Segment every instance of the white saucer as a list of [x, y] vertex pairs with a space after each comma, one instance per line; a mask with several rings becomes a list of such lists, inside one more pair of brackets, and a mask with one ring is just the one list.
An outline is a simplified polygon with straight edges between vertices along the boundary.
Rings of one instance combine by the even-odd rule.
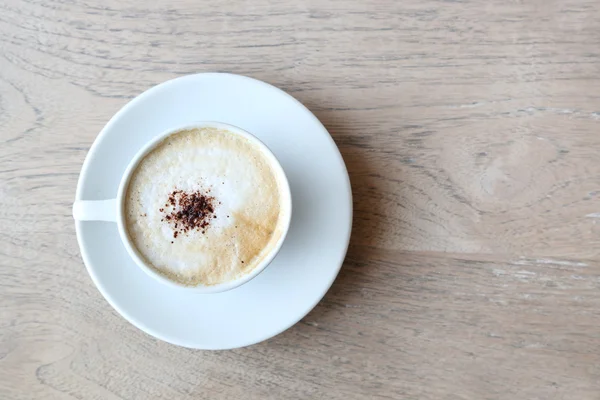
[[146, 142], [170, 127], [205, 120], [225, 122], [249, 131], [267, 144], [280, 161], [289, 180], [292, 193], [293, 213], [290, 229], [283, 247], [273, 262], [257, 277], [240, 287], [224, 293], [198, 295], [162, 284], [145, 274], [129, 257], [120, 239], [116, 224], [107, 222], [76, 222], [77, 237], [84, 262], [94, 282], [107, 301], [127, 320], [150, 335], [173, 344], [197, 349], [228, 349], [250, 345], [277, 335], [303, 318], [321, 299], [334, 281], [345, 257], [350, 237], [352, 214], [351, 190], [348, 175], [340, 153], [326, 129], [310, 111], [288, 94], [266, 83], [242, 76], [210, 73], [187, 76], [166, 82], [148, 90], [124, 106], [103, 129], [92, 146], [84, 162], [77, 188], [76, 200], [94, 200], [114, 198], [123, 172], [133, 156]]

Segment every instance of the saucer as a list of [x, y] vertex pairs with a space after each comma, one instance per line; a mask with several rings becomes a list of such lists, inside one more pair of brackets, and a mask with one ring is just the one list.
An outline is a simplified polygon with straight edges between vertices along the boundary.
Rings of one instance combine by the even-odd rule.
[[173, 344], [196, 349], [228, 349], [246, 346], [271, 338], [292, 326], [312, 310], [329, 289], [340, 269], [348, 247], [352, 218], [352, 202], [349, 178], [341, 155], [326, 129], [310, 111], [294, 98], [277, 88], [255, 79], [231, 74], [207, 73], [177, 78], [153, 87], [132, 100], [113, 116], [97, 137], [85, 159], [77, 186], [76, 200], [97, 200], [115, 198], [122, 175], [136, 152], [154, 137], [171, 127], [203, 120], [218, 121], [237, 126], [255, 135], [270, 148], [282, 165], [290, 184], [293, 207], [290, 229], [281, 250], [269, 266], [251, 281], [230, 291], [214, 294], [196, 294], [160, 283], [141, 270], [129, 256], [121, 240], [115, 223], [92, 221], [75, 221], [78, 241], [83, 260], [93, 281], [111, 306], [136, 327], [157, 338]]

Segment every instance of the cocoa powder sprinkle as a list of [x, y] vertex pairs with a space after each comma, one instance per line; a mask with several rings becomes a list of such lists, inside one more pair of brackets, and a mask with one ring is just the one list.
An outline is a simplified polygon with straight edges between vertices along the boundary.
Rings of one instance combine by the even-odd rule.
[[169, 194], [167, 202], [170, 206], [158, 209], [161, 213], [166, 214], [163, 219], [169, 222], [173, 227], [173, 238], [177, 238], [180, 233], [185, 233], [191, 230], [196, 230], [205, 234], [207, 228], [209, 227], [211, 219], [216, 219], [214, 203], [215, 203], [215, 198], [201, 191], [187, 192], [180, 190], [175, 190]]

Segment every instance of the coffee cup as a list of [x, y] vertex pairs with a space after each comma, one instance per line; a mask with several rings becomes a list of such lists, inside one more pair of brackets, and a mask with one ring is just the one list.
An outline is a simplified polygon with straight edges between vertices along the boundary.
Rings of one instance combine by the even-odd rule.
[[[220, 122], [198, 122], [168, 129], [150, 141], [137, 152], [123, 173], [115, 198], [104, 200], [77, 200], [73, 206], [73, 217], [79, 221], [108, 221], [116, 223], [121, 240], [128, 254], [143, 271], [163, 284], [197, 293], [217, 293], [233, 289], [253, 279], [269, 265], [281, 248], [290, 225], [292, 208], [289, 184], [282, 167], [268, 147], [253, 135], [240, 128]], [[147, 216], [143, 208], [130, 205], [141, 201], [131, 191], [132, 176], [137, 183], [141, 174], [149, 171], [147, 157], [163, 150], [166, 145], [182, 146], [182, 140], [197, 142], [203, 156], [198, 160], [192, 147], [175, 153], [169, 165], [188, 165], [198, 161], [210, 166], [213, 159], [222, 164], [222, 168], [211, 168], [210, 171], [224, 171], [233, 177], [230, 184], [224, 177], [221, 188], [220, 176], [209, 176], [200, 189], [173, 187], [169, 198], [165, 199], [162, 191], [160, 202], [165, 202], [165, 206], [151, 208]], [[241, 195], [252, 207], [236, 220], [234, 204]], [[185, 269], [196, 259], [206, 260], [212, 275], [196, 270]], [[238, 185], [244, 178], [258, 175], [267, 188]], [[148, 189], [142, 198], [148, 198], [147, 193], [154, 193], [155, 184], [146, 178]], [[184, 167], [177, 176], [178, 182], [188, 182]], [[257, 207], [262, 201], [268, 204], [267, 214]], [[170, 241], [174, 248], [169, 248], [169, 241], [164, 238], [172, 233], [174, 238]], [[167, 261], [172, 259], [178, 269], [171, 269]], [[196, 157], [188, 163], [183, 153]], [[142, 225], [147, 218], [153, 221], [146, 225]], [[236, 187], [246, 194], [236, 194]], [[266, 219], [262, 214], [275, 216]], [[250, 254], [245, 247], [254, 249]], [[244, 165], [246, 159], [252, 165]], [[203, 144], [204, 136], [209, 141]], [[196, 252], [186, 253], [191, 248]], [[211, 260], [216, 264], [210, 267]], [[153, 239], [144, 242], [147, 237]], [[213, 144], [217, 147], [212, 151]]]

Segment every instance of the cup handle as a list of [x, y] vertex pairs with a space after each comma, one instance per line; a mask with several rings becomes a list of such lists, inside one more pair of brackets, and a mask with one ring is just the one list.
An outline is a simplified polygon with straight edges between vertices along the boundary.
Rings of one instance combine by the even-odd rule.
[[107, 221], [116, 222], [117, 210], [117, 204], [116, 199], [107, 199], [109, 200], [86, 201], [77, 200], [73, 205], [73, 216], [75, 220], [82, 221]]

